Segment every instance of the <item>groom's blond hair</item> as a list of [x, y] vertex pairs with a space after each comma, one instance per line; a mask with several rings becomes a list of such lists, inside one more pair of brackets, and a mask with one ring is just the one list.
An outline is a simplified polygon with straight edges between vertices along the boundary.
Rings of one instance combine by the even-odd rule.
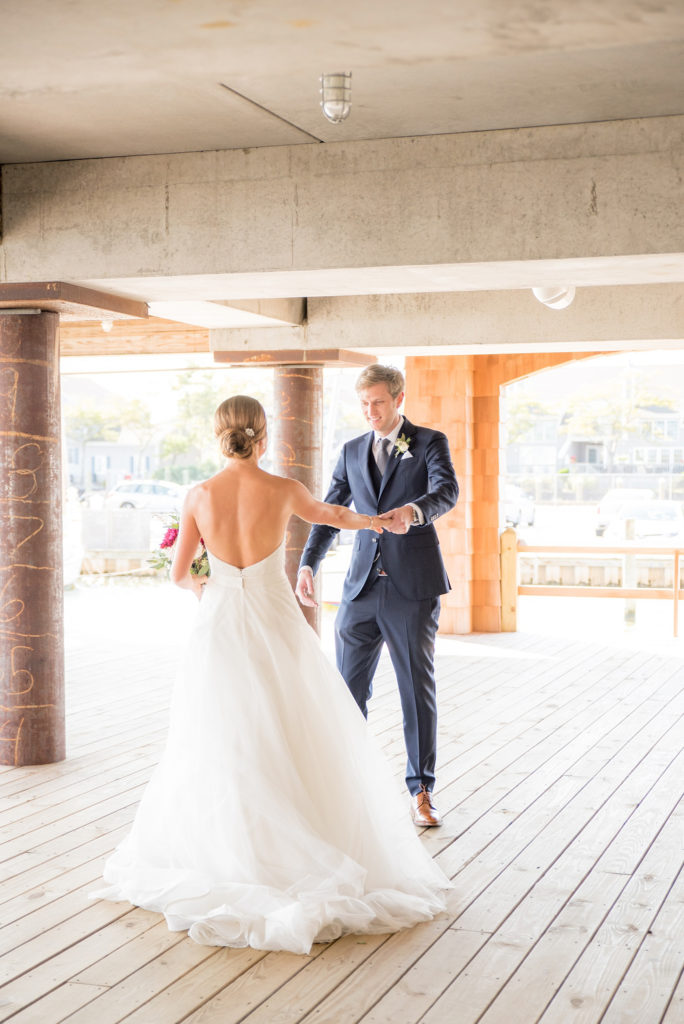
[[385, 383], [393, 399], [397, 398], [405, 389], [404, 376], [400, 370], [393, 366], [378, 364], [372, 364], [364, 369], [357, 380], [356, 387], [357, 392], [380, 383]]

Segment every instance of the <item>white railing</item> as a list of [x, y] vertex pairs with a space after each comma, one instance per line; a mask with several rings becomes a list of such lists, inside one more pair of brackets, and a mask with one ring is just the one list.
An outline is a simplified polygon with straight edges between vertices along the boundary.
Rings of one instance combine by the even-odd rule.
[[[673, 604], [673, 634], [678, 637], [679, 600], [684, 597], [684, 591], [681, 587], [681, 563], [684, 547], [642, 546], [635, 542], [621, 545], [556, 545], [552, 544], [530, 545], [518, 540], [514, 529], [507, 529], [502, 532], [500, 542], [502, 614], [502, 631], [515, 631], [517, 627], [517, 596], [578, 597], [672, 600]], [[605, 586], [540, 584], [534, 585], [519, 585], [518, 555], [540, 553], [551, 555], [574, 555], [587, 557], [623, 555], [624, 565], [622, 578], [624, 583], [628, 566], [635, 556], [650, 555], [673, 559], [672, 587]], [[583, 564], [580, 556], [577, 564]]]

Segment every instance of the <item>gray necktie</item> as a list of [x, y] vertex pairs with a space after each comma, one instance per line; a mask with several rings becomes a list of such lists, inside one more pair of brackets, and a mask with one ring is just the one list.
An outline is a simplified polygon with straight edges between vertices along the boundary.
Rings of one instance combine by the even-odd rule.
[[381, 477], [384, 473], [389, 459], [389, 447], [391, 443], [388, 438], [384, 438], [381, 442], [377, 454], [376, 461]]

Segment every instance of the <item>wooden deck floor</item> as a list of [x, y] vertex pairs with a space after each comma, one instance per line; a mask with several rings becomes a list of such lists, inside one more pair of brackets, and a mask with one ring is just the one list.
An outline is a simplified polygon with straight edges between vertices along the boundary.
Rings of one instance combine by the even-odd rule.
[[[306, 956], [201, 947], [178, 933], [169, 933], [160, 916], [121, 904], [87, 901], [107, 854], [125, 833], [163, 740], [176, 647], [172, 628], [150, 640], [140, 633], [107, 641], [104, 632], [73, 645], [69, 657], [69, 759], [60, 765], [0, 771], [0, 1019], [17, 1024], [177, 1024], [228, 1024], [244, 1020], [252, 1024], [476, 1024], [647, 1024], [684, 1022], [684, 802], [681, 795], [684, 776], [684, 651], [673, 647], [662, 653], [582, 641], [517, 634], [470, 637], [443, 643], [439, 657], [441, 732], [438, 803], [446, 814], [444, 827], [426, 832], [421, 839], [455, 883], [447, 916], [393, 936], [347, 936]], [[403, 754], [397, 697], [389, 668], [383, 664], [370, 724], [381, 739], [401, 781]]]

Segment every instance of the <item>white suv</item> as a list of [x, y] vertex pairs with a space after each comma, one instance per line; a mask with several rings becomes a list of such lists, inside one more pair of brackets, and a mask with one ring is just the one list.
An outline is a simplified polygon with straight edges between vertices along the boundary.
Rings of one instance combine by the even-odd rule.
[[156, 480], [125, 480], [110, 491], [105, 500], [105, 508], [128, 508], [147, 509], [160, 513], [179, 514], [182, 505], [185, 492], [185, 488], [173, 483]]

